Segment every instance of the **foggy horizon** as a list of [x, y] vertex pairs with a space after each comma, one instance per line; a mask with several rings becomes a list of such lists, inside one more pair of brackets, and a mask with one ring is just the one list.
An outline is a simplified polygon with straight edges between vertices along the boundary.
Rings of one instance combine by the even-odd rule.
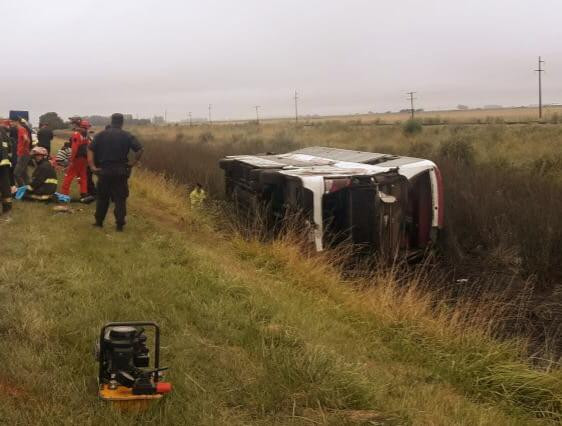
[[406, 92], [416, 91], [416, 108], [431, 110], [455, 109], [459, 103], [474, 108], [490, 104], [517, 106], [537, 104], [537, 56], [544, 58], [543, 103], [562, 103], [562, 49], [558, 41], [562, 35], [558, 19], [562, 14], [562, 3], [549, 0], [537, 7], [532, 1], [474, 1], [470, 3], [406, 0], [395, 4], [363, 0], [298, 2], [293, 0], [270, 4], [253, 0], [200, 2], [168, 0], [158, 2], [150, 0], [111, 2], [104, 0], [77, 3], [64, 0], [46, 3], [35, 0], [9, 1], [3, 6], [5, 35], [3, 77], [0, 93], [0, 116], [7, 116], [9, 109], [28, 109], [35, 124], [39, 115], [53, 110], [65, 119], [72, 115], [107, 115], [117, 111], [144, 118], [167, 115], [169, 121], [185, 120], [190, 110], [194, 119], [208, 117], [208, 105], [212, 103], [212, 120], [255, 119], [255, 105], [260, 105], [260, 118], [294, 116], [294, 90], [299, 92], [299, 115], [327, 115], [395, 111], [410, 107]]

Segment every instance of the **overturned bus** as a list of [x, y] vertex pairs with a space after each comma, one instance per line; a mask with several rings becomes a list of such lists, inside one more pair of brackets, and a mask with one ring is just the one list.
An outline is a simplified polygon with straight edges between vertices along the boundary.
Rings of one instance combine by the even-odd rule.
[[443, 225], [443, 190], [440, 172], [436, 165], [429, 160], [400, 156], [323, 147], [310, 147], [283, 154], [250, 155], [230, 156], [221, 160], [220, 165], [225, 173], [226, 195], [241, 210], [255, 215], [262, 208], [270, 224], [279, 224], [292, 212], [300, 212], [304, 226], [318, 251], [337, 243], [346, 241], [385, 255], [394, 255], [403, 250], [410, 257], [422, 253], [435, 242]]

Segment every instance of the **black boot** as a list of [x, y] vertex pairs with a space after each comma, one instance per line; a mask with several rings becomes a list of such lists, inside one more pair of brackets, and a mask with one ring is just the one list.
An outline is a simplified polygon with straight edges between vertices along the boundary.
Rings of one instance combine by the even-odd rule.
[[84, 204], [89, 204], [95, 200], [95, 197], [86, 193], [82, 193], [80, 198], [80, 202]]
[[12, 207], [12, 203], [10, 202], [3, 202], [2, 205], [2, 213], [5, 214], [9, 213], [11, 211]]

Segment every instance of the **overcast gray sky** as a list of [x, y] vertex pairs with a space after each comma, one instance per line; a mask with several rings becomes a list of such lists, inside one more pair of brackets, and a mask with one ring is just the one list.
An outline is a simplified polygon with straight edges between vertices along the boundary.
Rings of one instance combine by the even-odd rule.
[[188, 110], [198, 117], [206, 117], [209, 102], [213, 105], [213, 119], [246, 118], [255, 116], [254, 105], [260, 105], [263, 116], [288, 116], [293, 114], [293, 92], [298, 89], [302, 114], [331, 114], [394, 110], [407, 107], [406, 91], [416, 90], [419, 108], [432, 109], [452, 108], [461, 103], [473, 106], [488, 104], [519, 105], [537, 103], [536, 62], [538, 54], [545, 58], [544, 102], [562, 102], [562, 1], [558, 0], [422, 0], [383, 1], [373, 0], [238, 0], [234, 1], [146, 0], [2, 0], [2, 59], [0, 91], [0, 115], [6, 115], [9, 109], [31, 109], [34, 121], [42, 112], [55, 111], [66, 117], [72, 114], [107, 114], [117, 111], [148, 117], [168, 111], [169, 120], [184, 119]]

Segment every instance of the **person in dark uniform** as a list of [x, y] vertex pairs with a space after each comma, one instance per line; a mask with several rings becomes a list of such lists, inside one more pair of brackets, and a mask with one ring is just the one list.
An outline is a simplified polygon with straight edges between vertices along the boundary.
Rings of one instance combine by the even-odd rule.
[[[87, 189], [89, 197], [92, 201], [94, 200], [97, 193], [96, 187], [93, 178], [93, 173], [91, 169], [88, 164], [87, 171]], [[88, 144], [91, 144], [92, 140], [93, 140], [89, 133], [87, 136]], [[92, 133], [94, 132], [89, 132]]]
[[[140, 159], [142, 155], [142, 147], [136, 137], [122, 129], [124, 118], [122, 114], [116, 113], [111, 116], [111, 127], [97, 134], [88, 147], [88, 163], [93, 173], [97, 174], [98, 178], [97, 187], [97, 199], [94, 226], [102, 227], [108, 210], [110, 201], [114, 202], [114, 211], [117, 231], [122, 231], [125, 224], [126, 208], [126, 200], [129, 194], [128, 181], [131, 169]], [[134, 157], [130, 162], [128, 156], [131, 149], [135, 153]]]
[[51, 142], [53, 138], [54, 137], [53, 132], [48, 126], [46, 123], [42, 123], [44, 124], [41, 124], [40, 128], [37, 134], [38, 140], [38, 146], [43, 147], [47, 150], [47, 151], [50, 156], [51, 148]]
[[57, 189], [58, 182], [56, 172], [54, 168], [48, 160], [48, 153], [46, 148], [37, 146], [32, 149], [30, 153], [35, 164], [35, 168], [30, 183], [25, 191], [24, 199], [27, 199], [41, 201], [49, 201]]
[[10, 125], [8, 120], [0, 120], [0, 195], [2, 206], [2, 214], [10, 213], [12, 205], [11, 182], [11, 168], [12, 164], [11, 160], [12, 156], [12, 142], [9, 136], [9, 127]]

